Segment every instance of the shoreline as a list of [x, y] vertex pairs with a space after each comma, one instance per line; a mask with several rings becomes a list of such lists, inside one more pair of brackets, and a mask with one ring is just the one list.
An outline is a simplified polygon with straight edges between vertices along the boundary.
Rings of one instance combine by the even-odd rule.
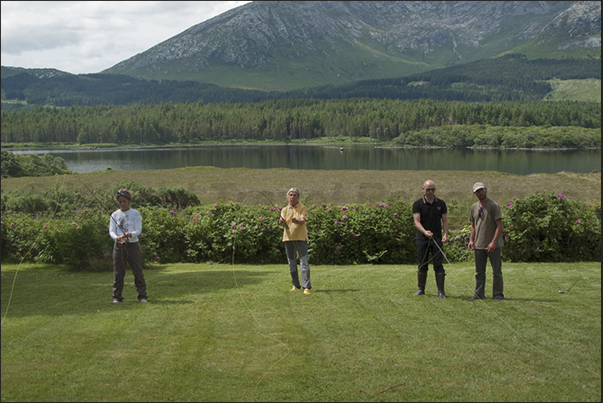
[[176, 144], [154, 145], [110, 146], [68, 146], [60, 145], [56, 146], [50, 145], [30, 146], [1, 146], [1, 151], [19, 151], [42, 150], [113, 150], [179, 148], [210, 147], [219, 146], [327, 146], [340, 146], [375, 145], [374, 148], [385, 149], [457, 149], [480, 150], [521, 151], [565, 151], [588, 150], [600, 150], [602, 147], [588, 147], [584, 148], [572, 147], [557, 148], [551, 147], [535, 147], [531, 148], [523, 147], [499, 147], [477, 146], [462, 147], [428, 146], [400, 146], [389, 143], [377, 142], [344, 142], [272, 142], [268, 143], [264, 142], [252, 143], [217, 143], [195, 144]]

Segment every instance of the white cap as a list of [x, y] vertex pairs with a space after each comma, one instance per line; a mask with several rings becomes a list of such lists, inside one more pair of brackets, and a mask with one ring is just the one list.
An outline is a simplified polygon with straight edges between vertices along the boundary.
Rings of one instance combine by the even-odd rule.
[[480, 189], [485, 188], [485, 186], [484, 184], [480, 182], [476, 182], [473, 186], [473, 192], [475, 192]]

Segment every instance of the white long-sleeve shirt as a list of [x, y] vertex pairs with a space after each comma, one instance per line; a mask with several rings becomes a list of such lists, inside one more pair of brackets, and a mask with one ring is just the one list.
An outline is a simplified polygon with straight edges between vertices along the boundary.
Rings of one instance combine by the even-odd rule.
[[109, 233], [112, 239], [117, 242], [117, 237], [124, 235], [124, 232], [128, 232], [132, 234], [132, 237], [127, 240], [131, 243], [137, 242], [142, 229], [142, 219], [141, 215], [136, 209], [131, 208], [124, 212], [120, 209], [119, 209], [112, 213], [109, 228]]

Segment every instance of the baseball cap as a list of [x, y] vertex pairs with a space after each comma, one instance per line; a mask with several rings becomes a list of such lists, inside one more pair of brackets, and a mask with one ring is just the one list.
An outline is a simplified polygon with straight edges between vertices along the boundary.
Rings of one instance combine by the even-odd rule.
[[483, 188], [485, 188], [485, 186], [484, 184], [480, 182], [476, 182], [473, 186], [473, 192], [475, 192], [480, 189]]

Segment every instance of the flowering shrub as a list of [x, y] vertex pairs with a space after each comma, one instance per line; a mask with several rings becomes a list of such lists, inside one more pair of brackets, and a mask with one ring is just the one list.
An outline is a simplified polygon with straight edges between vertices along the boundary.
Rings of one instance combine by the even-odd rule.
[[186, 228], [186, 247], [195, 253], [189, 253], [189, 258], [196, 262], [209, 261], [227, 263], [276, 263], [286, 260], [282, 246], [282, 239], [283, 229], [278, 224], [280, 212], [274, 208], [259, 205], [247, 207], [233, 202], [222, 204], [216, 204], [209, 209], [201, 210], [193, 208], [187, 210], [189, 219]]
[[[247, 206], [232, 202], [204, 206], [194, 206], [179, 210], [168, 207], [137, 207], [143, 218], [143, 228], [140, 240], [145, 262], [170, 263], [175, 262], [215, 263], [287, 264], [282, 240], [283, 228], [278, 225], [279, 209], [259, 205]], [[412, 220], [411, 206], [400, 201], [390, 204], [367, 204], [342, 206], [326, 205], [308, 205], [309, 257], [311, 264], [359, 264], [372, 263], [395, 264], [417, 264], [415, 239], [416, 229]], [[504, 234], [505, 244], [503, 248], [504, 259], [514, 261], [600, 261], [601, 238], [600, 206], [593, 208], [560, 194], [536, 194], [503, 207]], [[2, 215], [1, 232], [2, 259], [6, 261], [37, 261], [57, 264], [64, 263], [79, 269], [89, 269], [96, 260], [104, 260], [110, 268], [113, 242], [108, 233], [109, 214], [85, 209], [75, 217], [35, 218], [31, 215], [15, 213]], [[469, 226], [465, 225], [461, 230], [450, 231], [448, 243], [443, 246], [449, 262], [472, 261], [473, 253], [467, 250]]]
[[[107, 251], [110, 252], [113, 242], [108, 235], [108, 223], [109, 217], [96, 212], [82, 211], [75, 220], [71, 219], [35, 219], [30, 216], [17, 213], [13, 215], [2, 217], [2, 260], [18, 262], [22, 260], [58, 264], [66, 264], [75, 269], [87, 270], [95, 259], [107, 259]], [[10, 221], [10, 225], [5, 225], [5, 220]]]
[[358, 205], [337, 207], [325, 204], [309, 207], [309, 219], [308, 223], [309, 239], [309, 255], [310, 261], [322, 264], [342, 264], [376, 262], [385, 263], [406, 263], [413, 262], [415, 257], [415, 236], [416, 230], [412, 217], [411, 206], [400, 201], [394, 204]]
[[[592, 209], [580, 201], [568, 199], [564, 194], [547, 194], [537, 193], [522, 200], [518, 200], [503, 209], [504, 237], [505, 242], [504, 251], [506, 258], [512, 261], [598, 261], [601, 257], [601, 219], [597, 216], [596, 209]], [[598, 209], [600, 215], [600, 205]]]

